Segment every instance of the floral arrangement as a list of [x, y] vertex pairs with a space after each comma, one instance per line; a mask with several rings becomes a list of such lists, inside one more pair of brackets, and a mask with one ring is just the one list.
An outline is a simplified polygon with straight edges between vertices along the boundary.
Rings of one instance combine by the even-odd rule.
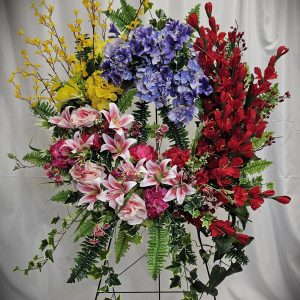
[[[34, 115], [42, 120], [41, 125], [52, 132], [52, 144], [45, 150], [30, 147], [32, 151], [19, 160], [13, 153], [8, 156], [16, 161], [16, 169], [27, 167], [26, 162], [44, 168], [50, 181], [60, 189], [50, 200], [74, 207], [65, 217], [57, 216], [50, 222], [54, 227], [40, 245], [41, 254], [35, 255], [23, 272], [27, 274], [34, 269], [40, 270], [49, 261], [53, 262], [54, 252], [68, 230], [74, 227], [75, 242], [81, 241], [81, 249], [76, 258], [68, 282], [73, 283], [89, 276], [100, 280], [97, 295], [121, 284], [118, 275], [109, 264], [111, 242], [115, 243], [115, 259], [118, 263], [132, 244], [142, 244], [142, 232], [148, 231], [147, 264], [152, 279], [157, 279], [163, 267], [171, 272], [170, 288], [179, 288], [184, 277], [190, 285], [184, 293], [184, 300], [197, 299], [203, 292], [217, 297], [217, 287], [226, 277], [243, 270], [242, 266], [249, 262], [244, 249], [254, 239], [244, 233], [249, 217], [249, 210], [257, 210], [267, 198], [287, 205], [291, 199], [287, 196], [276, 196], [272, 183], [265, 183], [261, 174], [272, 163], [258, 156], [258, 151], [274, 143], [273, 132], [266, 131], [268, 117], [277, 104], [290, 96], [288, 92], [281, 97], [277, 83], [271, 83], [277, 76], [275, 65], [278, 59], [289, 51], [282, 45], [263, 71], [255, 67], [253, 75], [243, 60], [243, 52], [247, 49], [243, 33], [234, 27], [227, 33], [221, 31], [212, 14], [212, 3], [206, 3], [205, 8], [209, 22], [209, 28], [199, 25], [200, 4], [195, 7], [184, 22], [171, 19], [161, 10], [152, 11], [152, 2], [141, 0], [138, 9], [121, 0], [119, 9], [112, 10], [112, 0], [103, 8], [98, 1], [82, 0], [91, 26], [91, 33], [83, 32], [79, 11], [74, 10], [75, 22], [69, 25], [75, 41], [75, 50], [70, 53], [64, 37], [60, 36], [53, 21], [54, 7], [43, 0], [37, 5], [31, 5], [40, 24], [47, 28], [50, 39], [29, 38], [21, 31], [26, 43], [36, 49], [36, 54], [49, 65], [49, 76], [41, 74], [41, 65], [33, 61], [26, 50], [22, 50], [25, 66], [15, 71], [9, 81], [15, 86], [17, 98], [27, 101]], [[191, 235], [186, 229], [189, 223], [196, 228], [200, 246], [199, 252], [208, 274], [208, 282], [197, 276], [198, 262]], [[20, 85], [16, 80], [17, 75], [33, 81], [34, 95], [25, 96]], [[189, 123], [195, 126], [195, 134], [190, 142], [186, 127]], [[150, 25], [143, 25], [140, 17], [150, 12]], [[155, 122], [150, 122], [151, 109], [155, 116]], [[208, 243], [201, 242], [204, 235]], [[163, 141], [169, 141], [167, 148]], [[220, 212], [227, 217], [220, 218]]]

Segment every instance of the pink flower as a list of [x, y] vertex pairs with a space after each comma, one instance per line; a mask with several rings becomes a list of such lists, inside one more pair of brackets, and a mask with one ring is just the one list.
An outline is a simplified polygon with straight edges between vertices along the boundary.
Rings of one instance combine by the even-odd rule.
[[158, 164], [155, 163], [151, 161], [152, 160], [147, 161], [146, 166], [145, 178], [143, 180], [140, 184], [141, 187], [146, 187], [155, 185], [157, 186], [163, 183], [163, 184], [168, 180], [172, 178], [175, 178], [176, 174], [173, 172], [176, 170], [176, 166], [172, 167], [169, 171], [167, 168], [167, 166], [170, 161], [170, 159], [166, 159], [162, 161]]
[[123, 205], [124, 201], [124, 197], [137, 183], [133, 181], [120, 182], [115, 179], [112, 175], [109, 175], [108, 180], [103, 180], [102, 185], [107, 189], [105, 192], [105, 197], [111, 207], [114, 208], [118, 205]]
[[109, 123], [109, 128], [113, 129], [120, 135], [124, 135], [124, 130], [123, 132], [124, 127], [128, 125], [134, 121], [134, 117], [131, 115], [126, 115], [120, 116], [120, 113], [118, 108], [116, 104], [114, 103], [110, 103], [109, 106], [109, 111], [103, 110], [101, 110], [101, 112], [105, 117]]
[[56, 125], [61, 128], [67, 128], [69, 129], [74, 128], [74, 127], [71, 121], [70, 116], [70, 109], [73, 107], [69, 106], [68, 107], [67, 106], [63, 112], [62, 112], [60, 116], [57, 116], [51, 117], [48, 119], [49, 123], [55, 124]]
[[167, 202], [176, 199], [178, 204], [182, 204], [186, 195], [192, 195], [197, 191], [190, 185], [189, 185], [183, 181], [183, 170], [178, 173], [177, 174], [177, 169], [176, 172], [176, 177], [165, 181], [165, 185], [166, 184], [173, 186], [171, 188], [165, 196], [163, 200]]
[[137, 144], [139, 145], [134, 145], [134, 146], [130, 148], [130, 154], [132, 158], [136, 161], [138, 161], [144, 158], [146, 158], [146, 160], [150, 160], [154, 161], [156, 160], [158, 155], [157, 153], [152, 146], [144, 144]]
[[59, 140], [54, 144], [50, 146], [50, 150], [49, 150], [52, 156], [52, 163], [51, 161], [52, 166], [57, 167], [62, 169], [66, 169], [70, 167], [74, 162], [70, 157], [72, 153], [71, 154], [71, 150], [65, 147], [66, 145], [66, 141], [64, 140]]
[[79, 201], [78, 205], [80, 206], [88, 203], [87, 210], [93, 210], [95, 202], [101, 200], [99, 201], [105, 202], [106, 200], [104, 193], [100, 186], [101, 180], [102, 179], [98, 178], [92, 182], [87, 184], [83, 184], [79, 182], [77, 183], [76, 187], [81, 193], [85, 194]]
[[129, 150], [130, 146], [134, 144], [137, 141], [133, 138], [125, 139], [124, 135], [120, 135], [116, 133], [113, 140], [110, 136], [106, 135], [108, 134], [103, 134], [102, 137], [105, 143], [101, 146], [101, 150], [100, 152], [107, 150], [113, 154], [113, 159], [116, 159], [117, 157], [121, 157], [125, 160], [129, 160], [130, 154]]
[[154, 187], [150, 188], [145, 189], [144, 194], [145, 204], [146, 202], [147, 213], [148, 217], [152, 219], [160, 217], [163, 213], [169, 206], [170, 205], [163, 201], [164, 196], [168, 193], [167, 189], [159, 187], [156, 188]]
[[74, 135], [74, 137], [75, 138], [66, 140], [64, 146], [63, 144], [63, 148], [71, 149], [70, 150], [71, 152], [75, 154], [75, 153], [79, 153], [83, 151], [85, 149], [89, 149], [94, 143], [94, 135], [89, 136], [89, 138], [85, 139], [84, 140], [79, 131], [77, 131]]
[[93, 181], [98, 178], [105, 179], [106, 175], [104, 172], [105, 168], [89, 161], [88, 161], [84, 163], [77, 163], [72, 167], [70, 171], [69, 171], [73, 179], [78, 182], [85, 183], [89, 183]]
[[[130, 225], [134, 225], [141, 224], [147, 217], [147, 212], [145, 202], [136, 194], [132, 194], [131, 196], [125, 205], [120, 210], [117, 214], [120, 219], [127, 222]], [[120, 208], [116, 208], [117, 210]]]
[[101, 117], [100, 112], [95, 109], [89, 106], [84, 106], [86, 107], [82, 107], [72, 112], [71, 117], [71, 121], [73, 125], [77, 128], [82, 127], [90, 127], [94, 125], [95, 121], [100, 119]]
[[122, 173], [123, 177], [127, 180], [138, 181], [140, 181], [141, 175], [142, 172], [146, 172], [146, 170], [143, 165], [146, 160], [145, 158], [143, 159], [141, 159], [135, 166], [129, 161], [123, 162], [125, 161], [121, 161], [120, 164], [119, 168]]

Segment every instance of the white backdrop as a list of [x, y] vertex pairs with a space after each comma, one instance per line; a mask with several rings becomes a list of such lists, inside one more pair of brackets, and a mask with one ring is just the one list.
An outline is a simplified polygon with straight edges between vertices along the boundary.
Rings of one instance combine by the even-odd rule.
[[[246, 57], [252, 69], [256, 65], [264, 67], [269, 56], [283, 43], [292, 50], [278, 65], [282, 93], [289, 89], [293, 97], [278, 108], [272, 116], [270, 126], [280, 138], [274, 146], [265, 150], [262, 155], [275, 162], [266, 175], [268, 179], [276, 182], [278, 193], [291, 195], [294, 201], [288, 206], [282, 206], [273, 202], [267, 203], [250, 218], [255, 222], [249, 226], [248, 233], [255, 236], [255, 240], [247, 250], [251, 263], [246, 267], [244, 272], [233, 276], [220, 286], [218, 299], [227, 300], [300, 300], [300, 212], [298, 199], [300, 194], [300, 161], [299, 157], [300, 111], [299, 71], [300, 63], [300, 0], [214, 0], [214, 14], [225, 31], [237, 20], [248, 42], [248, 51]], [[93, 300], [97, 282], [87, 280], [75, 285], [65, 284], [76, 248], [72, 243], [72, 237], [67, 237], [55, 255], [55, 263], [47, 266], [42, 273], [33, 273], [27, 278], [20, 273], [10, 272], [16, 264], [23, 265], [30, 259], [37, 249], [40, 241], [49, 230], [49, 222], [56, 212], [63, 209], [48, 200], [53, 191], [50, 186], [41, 184], [45, 181], [43, 171], [33, 169], [12, 173], [13, 163], [6, 158], [6, 152], [14, 152], [21, 156], [26, 152], [30, 137], [34, 137], [33, 144], [38, 147], [46, 147], [49, 141], [48, 133], [35, 126], [36, 121], [32, 116], [25, 104], [14, 99], [12, 91], [6, 83], [11, 71], [21, 64], [19, 52], [23, 45], [16, 32], [21, 28], [33, 35], [46, 35], [37, 25], [29, 8], [31, 0], [0, 0], [0, 80], [1, 84], [0, 95], [1, 104], [0, 115], [0, 193], [1, 200], [0, 219], [0, 300], [62, 300]], [[125, 282], [122, 290], [150, 290], [156, 288], [156, 284], [151, 281], [145, 269], [145, 264], [141, 263], [121, 279]], [[156, 0], [154, 5], [164, 8], [172, 17], [182, 19], [197, 1], [193, 0]], [[60, 32], [68, 35], [65, 23], [71, 23], [72, 8], [80, 5], [81, 0], [55, 0], [57, 11], [56, 18]], [[126, 266], [143, 251], [141, 246], [139, 250], [133, 250], [118, 269]], [[144, 300], [157, 299], [155, 295], [142, 296]], [[141, 299], [141, 296], [127, 296], [125, 300]], [[172, 295], [165, 295], [162, 299], [179, 299]], [[202, 299], [212, 299], [205, 295]]]

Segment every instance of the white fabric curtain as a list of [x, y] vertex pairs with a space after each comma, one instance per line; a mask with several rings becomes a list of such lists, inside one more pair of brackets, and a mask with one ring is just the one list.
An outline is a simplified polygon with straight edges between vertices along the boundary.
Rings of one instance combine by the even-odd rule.
[[[300, 99], [299, 80], [300, 54], [300, 0], [214, 0], [214, 15], [225, 31], [237, 21], [241, 30], [245, 31], [248, 47], [245, 57], [252, 69], [256, 66], [265, 67], [268, 57], [274, 53], [279, 45], [284, 44], [292, 50], [278, 65], [280, 86], [282, 92], [289, 90], [293, 97], [278, 108], [272, 115], [269, 126], [279, 138], [274, 146], [265, 150], [261, 155], [274, 162], [274, 166], [270, 168], [266, 175], [267, 179], [275, 181], [278, 193], [291, 195], [294, 201], [288, 206], [282, 206], [271, 201], [250, 216], [254, 224], [249, 224], [248, 233], [256, 238], [247, 250], [251, 262], [242, 273], [237, 274], [228, 279], [220, 286], [218, 299], [227, 300], [300, 300], [300, 211], [298, 198], [300, 194], [300, 161], [299, 157], [300, 135]], [[17, 31], [22, 27], [29, 35], [45, 37], [46, 33], [37, 24], [30, 9], [31, 0], [0, 0], [0, 80], [1, 84], [0, 95], [1, 104], [0, 115], [0, 195], [1, 199], [0, 220], [0, 300], [51, 300], [70, 299], [75, 300], [94, 299], [97, 282], [88, 279], [76, 285], [65, 284], [77, 248], [72, 242], [73, 236], [66, 237], [54, 256], [55, 263], [47, 265], [41, 274], [37, 272], [25, 277], [20, 273], [11, 273], [15, 265], [24, 265], [34, 254], [49, 228], [48, 224], [57, 211], [63, 215], [65, 208], [50, 202], [50, 195], [54, 192], [51, 186], [42, 184], [46, 179], [43, 170], [33, 169], [12, 172], [13, 164], [6, 156], [6, 152], [15, 152], [19, 157], [27, 152], [30, 138], [33, 138], [33, 145], [40, 148], [48, 146], [50, 134], [34, 125], [36, 121], [25, 104], [14, 99], [13, 93], [6, 82], [10, 74], [21, 62], [19, 52], [23, 47], [21, 39], [17, 35]], [[121, 277], [124, 284], [120, 289], [127, 291], [138, 290], [156, 290], [158, 285], [148, 278], [144, 260]], [[71, 41], [66, 24], [72, 21], [72, 9], [81, 6], [79, 0], [55, 0], [56, 12], [55, 17], [59, 30]], [[183, 20], [187, 13], [199, 0], [155, 0], [155, 7], [162, 8], [173, 17]], [[116, 270], [121, 270], [144, 252], [144, 246], [133, 249]], [[132, 300], [143, 298], [145, 300], [158, 299], [154, 294], [145, 295], [125, 295], [123, 299]], [[162, 276], [163, 289], [168, 289], [167, 273]], [[165, 295], [161, 299], [180, 299], [179, 295]], [[204, 266], [200, 265], [201, 275], [205, 276]], [[203, 8], [201, 21], [206, 22]], [[202, 299], [212, 299], [204, 295]]]

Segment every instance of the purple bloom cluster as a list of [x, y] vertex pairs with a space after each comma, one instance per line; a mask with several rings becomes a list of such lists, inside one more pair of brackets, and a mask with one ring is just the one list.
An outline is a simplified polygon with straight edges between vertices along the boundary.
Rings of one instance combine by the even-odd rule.
[[107, 45], [104, 50], [104, 60], [102, 64], [104, 78], [119, 86], [124, 80], [133, 80], [137, 88], [138, 92], [137, 96], [147, 102], [154, 102], [157, 108], [172, 104], [169, 116], [170, 119], [179, 126], [185, 125], [189, 123], [197, 112], [195, 105], [195, 101], [200, 94], [209, 95], [212, 91], [208, 78], [203, 73], [193, 53], [192, 49], [185, 49], [188, 53], [189, 59], [186, 65], [179, 70], [174, 70], [174, 63], [181, 52], [187, 45], [192, 33], [192, 29], [189, 25], [183, 24], [178, 21], [170, 20], [161, 31], [156, 31], [150, 26], [141, 26], [132, 31], [129, 36], [128, 41], [125, 42], [119, 39]]

